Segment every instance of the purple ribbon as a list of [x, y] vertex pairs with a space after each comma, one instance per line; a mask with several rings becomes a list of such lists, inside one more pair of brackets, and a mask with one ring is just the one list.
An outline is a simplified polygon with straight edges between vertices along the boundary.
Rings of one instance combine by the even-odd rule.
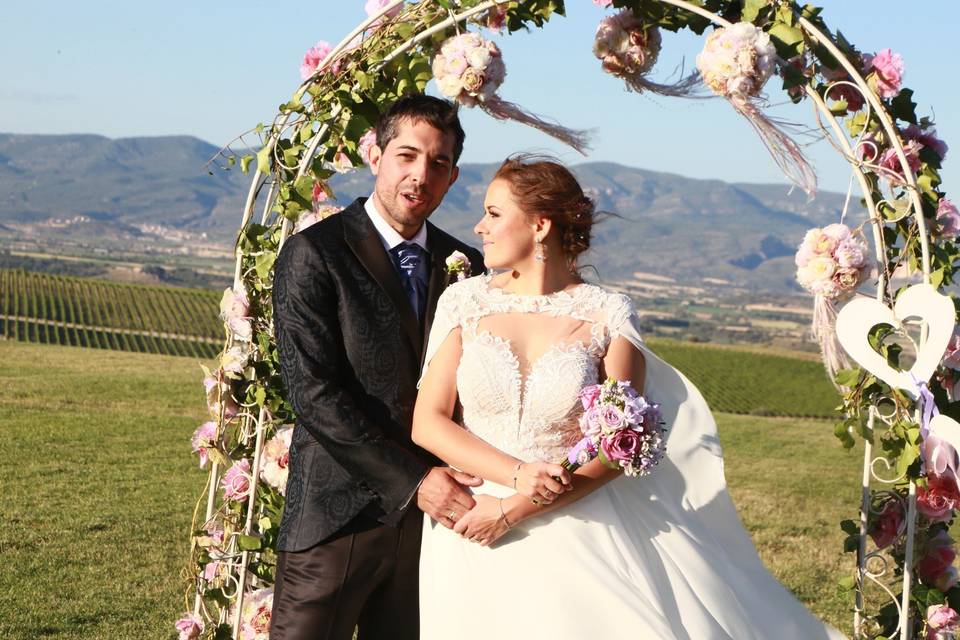
[[918, 400], [921, 410], [921, 428], [920, 433], [922, 438], [926, 438], [928, 434], [930, 422], [934, 416], [939, 415], [939, 411], [935, 403], [935, 400], [926, 383], [922, 381], [911, 372], [909, 374], [917, 389], [918, 393]]
[[580, 465], [579, 460], [580, 454], [585, 451], [589, 453], [592, 459], [596, 453], [590, 438], [585, 436], [572, 447], [568, 453], [567, 459], [570, 464], [578, 466]]

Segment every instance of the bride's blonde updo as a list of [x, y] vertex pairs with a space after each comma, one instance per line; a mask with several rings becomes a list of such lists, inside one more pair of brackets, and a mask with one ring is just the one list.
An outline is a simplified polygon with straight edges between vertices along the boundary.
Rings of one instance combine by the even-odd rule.
[[564, 165], [550, 157], [525, 154], [517, 154], [507, 158], [494, 175], [494, 180], [503, 179], [509, 184], [511, 193], [526, 214], [549, 218], [559, 231], [562, 250], [571, 268], [575, 268], [577, 256], [589, 248], [595, 209], [594, 201], [586, 195], [575, 177]]

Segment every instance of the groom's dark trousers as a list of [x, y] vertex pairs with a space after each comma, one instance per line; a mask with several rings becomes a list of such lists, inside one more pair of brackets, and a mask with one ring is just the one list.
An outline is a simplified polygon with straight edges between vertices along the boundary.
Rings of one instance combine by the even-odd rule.
[[286, 502], [278, 539], [278, 561], [271, 632], [272, 640], [350, 640], [356, 624], [360, 640], [418, 639], [418, 567], [422, 517], [414, 495], [421, 480], [438, 461], [410, 441], [413, 406], [425, 343], [440, 293], [450, 281], [444, 261], [455, 250], [468, 255], [474, 274], [482, 270], [482, 255], [427, 222], [427, 301], [420, 319], [402, 287], [400, 275], [359, 199], [342, 211], [289, 238], [278, 256], [274, 281], [274, 323], [282, 374], [296, 418], [290, 453]]

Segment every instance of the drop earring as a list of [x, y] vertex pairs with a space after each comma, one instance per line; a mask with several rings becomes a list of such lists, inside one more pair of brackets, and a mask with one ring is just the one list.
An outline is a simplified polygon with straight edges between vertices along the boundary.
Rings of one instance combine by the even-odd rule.
[[547, 260], [546, 250], [541, 240], [538, 237], [535, 241], [535, 248], [534, 257], [537, 262], [543, 263]]

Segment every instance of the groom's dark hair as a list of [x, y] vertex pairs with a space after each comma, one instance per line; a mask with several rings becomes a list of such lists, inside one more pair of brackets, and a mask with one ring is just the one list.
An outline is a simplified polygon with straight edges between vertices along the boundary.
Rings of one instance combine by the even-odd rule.
[[424, 122], [446, 134], [452, 134], [454, 138], [453, 164], [456, 165], [462, 152], [465, 137], [465, 133], [459, 120], [457, 105], [447, 100], [423, 94], [412, 94], [400, 98], [382, 115], [376, 126], [377, 145], [383, 150], [398, 134], [398, 126], [401, 121], [408, 119], [414, 122]]

